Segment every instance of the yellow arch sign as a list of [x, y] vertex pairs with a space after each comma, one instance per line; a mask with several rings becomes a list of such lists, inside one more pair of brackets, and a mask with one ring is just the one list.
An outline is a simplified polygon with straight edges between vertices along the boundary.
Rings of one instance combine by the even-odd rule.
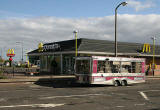
[[146, 43], [143, 45], [143, 52], [150, 52], [152, 50], [150, 48], [150, 44]]
[[15, 55], [14, 49], [8, 49], [7, 54], [8, 57], [14, 57]]
[[14, 54], [14, 49], [8, 49], [7, 54]]

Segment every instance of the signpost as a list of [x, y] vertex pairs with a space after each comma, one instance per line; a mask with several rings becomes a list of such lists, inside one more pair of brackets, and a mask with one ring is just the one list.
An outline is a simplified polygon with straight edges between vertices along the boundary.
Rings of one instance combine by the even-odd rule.
[[13, 60], [12, 56], [13, 58], [15, 56], [14, 49], [8, 49], [7, 53], [7, 57], [9, 57], [9, 58], [10, 68]]

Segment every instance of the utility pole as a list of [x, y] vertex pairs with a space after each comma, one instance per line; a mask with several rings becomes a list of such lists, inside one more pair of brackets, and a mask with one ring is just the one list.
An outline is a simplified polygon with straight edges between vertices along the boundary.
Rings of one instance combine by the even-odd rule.
[[123, 2], [119, 4], [115, 9], [115, 57], [117, 57], [117, 10], [121, 5], [124, 6], [128, 4], [125, 2]]
[[75, 34], [75, 56], [76, 58], [78, 53], [77, 46], [77, 35], [78, 31], [76, 29], [73, 33]]
[[153, 58], [152, 65], [153, 75], [154, 77], [155, 66], [156, 68], [155, 59], [155, 42], [156, 38], [154, 37], [150, 38], [153, 40]]

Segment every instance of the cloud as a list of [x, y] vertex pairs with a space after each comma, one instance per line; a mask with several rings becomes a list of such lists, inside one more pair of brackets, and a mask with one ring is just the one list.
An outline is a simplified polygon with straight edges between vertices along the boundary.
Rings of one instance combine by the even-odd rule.
[[146, 2], [142, 2], [134, 0], [129, 0], [127, 1], [128, 5], [129, 6], [133, 8], [137, 11], [139, 11], [143, 10], [154, 7], [155, 5], [152, 1], [148, 0]]
[[[84, 18], [77, 19], [65, 18], [50, 17], [28, 18], [20, 18], [12, 19], [0, 20], [0, 46], [2, 51], [0, 53], [2, 52], [3, 57], [5, 56], [7, 49], [12, 48], [14, 48], [16, 52], [16, 56], [15, 58], [16, 60], [20, 60], [21, 56], [21, 50], [22, 46], [20, 44], [16, 44], [16, 42], [23, 42], [24, 53], [27, 51], [32, 50], [37, 48], [39, 42], [54, 42], [63, 40], [74, 39], [73, 31], [78, 29], [78, 37], [81, 38], [101, 39], [104, 40], [114, 40], [114, 16], [106, 16], [106, 17]], [[118, 15], [117, 35], [118, 41], [130, 42], [147, 43], [152, 43], [151, 37], [160, 35], [159, 34], [160, 26], [159, 18], [160, 20], [160, 15], [153, 14], [145, 15], [133, 15], [126, 14], [122, 15]], [[156, 44], [160, 43], [158, 39], [157, 38], [156, 43]]]

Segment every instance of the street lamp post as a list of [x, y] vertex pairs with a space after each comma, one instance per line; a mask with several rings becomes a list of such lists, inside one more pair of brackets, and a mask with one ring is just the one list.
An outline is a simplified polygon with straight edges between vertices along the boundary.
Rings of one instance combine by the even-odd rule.
[[150, 38], [153, 40], [153, 60], [152, 64], [153, 72], [153, 77], [154, 75], [154, 71], [156, 66], [155, 61], [155, 42], [156, 38], [154, 37]]
[[22, 52], [22, 57], [21, 55], [22, 59], [21, 58], [23, 64], [23, 42], [17, 42], [15, 43], [20, 43], [21, 44]]
[[115, 57], [117, 57], [117, 9], [120, 8], [118, 7], [122, 5], [123, 6], [124, 6], [128, 3], [125, 2], [123, 2], [119, 4], [115, 9]]
[[75, 56], [76, 58], [78, 53], [77, 48], [77, 35], [78, 31], [76, 30], [72, 32], [75, 34]]

